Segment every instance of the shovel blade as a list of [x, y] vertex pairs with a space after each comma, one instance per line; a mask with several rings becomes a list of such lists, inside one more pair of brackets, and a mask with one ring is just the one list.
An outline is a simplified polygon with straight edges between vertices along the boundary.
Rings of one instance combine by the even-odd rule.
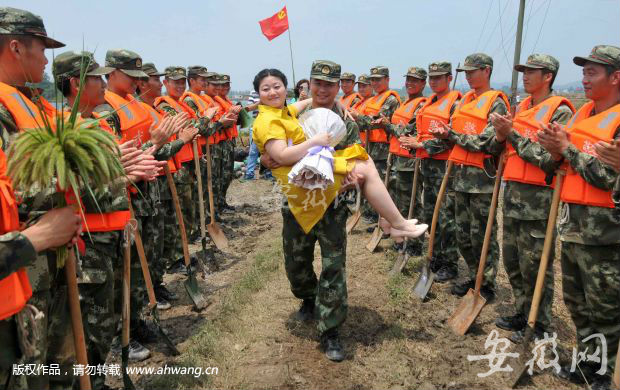
[[464, 335], [475, 320], [481, 311], [486, 302], [485, 298], [478, 293], [475, 293], [473, 289], [469, 289], [468, 293], [462, 298], [459, 305], [451, 318], [449, 318], [447, 322], [450, 328], [458, 335]]
[[[203, 236], [201, 240], [202, 250], [198, 252], [202, 260], [203, 268], [205, 274], [205, 278], [209, 272], [215, 272], [219, 270], [219, 266], [215, 258], [212, 248], [207, 248], [206, 237]], [[208, 266], [208, 273], [207, 270], [207, 264]]]
[[435, 275], [430, 270], [427, 264], [425, 264], [420, 272], [420, 274], [412, 290], [414, 296], [418, 298], [423, 301], [427, 295], [433, 283]]
[[155, 305], [151, 310], [152, 317], [157, 329], [157, 331], [160, 337], [164, 342], [174, 356], [180, 355], [180, 353], [172, 341], [164, 331], [159, 320], [158, 311]]
[[522, 342], [518, 346], [518, 352], [519, 354], [517, 362], [510, 376], [510, 388], [515, 388], [523, 377], [527, 370], [526, 364], [531, 358], [533, 347], [534, 331], [531, 326], [527, 325], [525, 329], [525, 333]]
[[392, 269], [389, 271], [388, 275], [391, 277], [401, 273], [407, 263], [409, 256], [406, 250], [400, 250], [397, 258]]
[[358, 223], [361, 217], [361, 211], [358, 210], [358, 211], [353, 214], [348, 220], [346, 226], [346, 230], [347, 234], [350, 234], [351, 232], [355, 227]]
[[371, 238], [366, 247], [370, 252], [374, 252], [382, 238], [382, 233], [381, 229], [377, 227], [373, 232]]
[[216, 222], [211, 224], [207, 225], [207, 230], [211, 238], [215, 244], [218, 249], [223, 251], [228, 248], [228, 241], [224, 233]]
[[200, 290], [195, 276], [189, 265], [187, 268], [188, 276], [184, 283], [185, 288], [196, 309], [201, 310], [207, 306], [207, 302]]

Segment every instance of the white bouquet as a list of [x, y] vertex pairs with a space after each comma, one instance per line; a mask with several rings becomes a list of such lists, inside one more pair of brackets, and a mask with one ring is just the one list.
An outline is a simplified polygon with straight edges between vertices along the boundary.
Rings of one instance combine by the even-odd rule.
[[322, 132], [326, 132], [331, 135], [329, 147], [317, 146], [310, 148], [306, 156], [296, 163], [291, 170], [288, 175], [289, 182], [297, 186], [308, 189], [320, 189], [324, 190], [330, 185], [334, 183], [333, 170], [333, 147], [337, 145], [346, 135], [346, 128], [345, 124], [339, 115], [328, 109], [324, 108], [317, 108], [308, 111], [299, 117], [299, 121], [304, 131], [307, 140]]

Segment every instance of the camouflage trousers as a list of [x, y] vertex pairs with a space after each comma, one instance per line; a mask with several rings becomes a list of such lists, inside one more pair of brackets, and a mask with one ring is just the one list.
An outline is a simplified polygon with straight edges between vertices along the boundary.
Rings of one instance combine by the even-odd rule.
[[599, 333], [605, 337], [607, 348], [608, 376], [612, 373], [616, 358], [620, 333], [620, 245], [586, 245], [568, 242], [562, 242], [562, 252], [561, 256], [563, 291], [563, 298], [576, 327], [579, 352], [583, 352], [588, 348], [589, 353], [593, 353], [598, 348], [603, 351], [599, 338], [595, 337], [587, 342], [582, 341], [587, 337]]
[[222, 179], [220, 183], [219, 198], [218, 204], [222, 206], [226, 204], [226, 197], [228, 189], [234, 177], [234, 156], [236, 141], [236, 139], [231, 139], [222, 142]]
[[[211, 183], [213, 194], [214, 209], [217, 216], [220, 207], [219, 201], [220, 199], [220, 195], [222, 175], [222, 147], [220, 143], [214, 145], [210, 145], [211, 161]], [[206, 159], [206, 153], [200, 160], [201, 165], [202, 185], [204, 209], [206, 218], [210, 218], [209, 192], [208, 179], [208, 169]], [[198, 230], [200, 222], [197, 214]], [[195, 199], [198, 199], [197, 194]]]
[[182, 163], [182, 168], [175, 173], [175, 178], [179, 200], [183, 216], [186, 232], [188, 236], [192, 235], [197, 224], [198, 206], [197, 181], [195, 175], [194, 160]]
[[[414, 171], [398, 171], [392, 170], [390, 173], [390, 178], [388, 184], [388, 189], [391, 197], [402, 215], [407, 219], [408, 216], [411, 199]], [[421, 220], [422, 196], [420, 177], [418, 177], [418, 189], [416, 192], [416, 198], [412, 217]], [[421, 248], [422, 246], [422, 239], [410, 240], [409, 246]]]
[[162, 200], [160, 211], [163, 215], [164, 222], [163, 227], [163, 238], [164, 248], [162, 256], [162, 263], [165, 267], [169, 267], [178, 260], [183, 258], [182, 240], [178, 221], [174, 204], [172, 199]]
[[[503, 263], [514, 295], [516, 312], [528, 316], [530, 309], [544, 243], [547, 220], [520, 220], [503, 215]], [[537, 323], [545, 329], [550, 329], [552, 315], [553, 285], [554, 276], [553, 267], [553, 262], [555, 255], [555, 245], [552, 245], [544, 285], [543, 293], [539, 308]]]
[[[441, 264], [445, 264], [457, 268], [458, 258], [456, 236], [456, 230], [454, 198], [454, 193], [450, 180], [448, 184], [444, 198], [441, 205], [436, 228], [433, 249], [433, 257], [441, 260]], [[421, 220], [425, 223], [429, 225], [429, 232], [431, 227], [436, 202], [438, 197], [446, 166], [445, 161], [427, 158], [422, 160], [420, 167], [421, 184], [423, 189], [423, 211]]]
[[[378, 219], [378, 215], [372, 207], [364, 197], [361, 208], [362, 214], [365, 218], [376, 223]], [[382, 180], [385, 178], [385, 174], [387, 169], [387, 160], [380, 160], [378, 161], [374, 161], [375, 166]], [[389, 188], [389, 181], [388, 186]]]
[[[492, 198], [492, 194], [478, 193], [466, 193], [455, 190], [455, 207], [456, 237], [459, 253], [465, 260], [468, 267], [470, 279], [475, 279], [482, 249], [487, 221]], [[499, 251], [497, 239], [497, 227], [495, 222], [493, 226], [488, 255], [483, 273], [483, 285], [494, 289], [497, 270], [497, 264], [499, 256]]]
[[[341, 202], [337, 207], [330, 205], [323, 217], [312, 229], [309, 233], [305, 234], [286, 204], [282, 207], [283, 225], [282, 231], [285, 268], [294, 296], [300, 299], [315, 299], [315, 312], [318, 318], [318, 330], [321, 335], [328, 330], [338, 328], [346, 319], [348, 306], [347, 301], [346, 272], [346, 221], [349, 214], [345, 202]], [[316, 241], [320, 244], [322, 259], [322, 270], [318, 279], [313, 268], [314, 250]]]
[[[166, 202], [160, 200], [155, 206], [158, 212], [155, 216], [142, 218], [142, 225], [141, 235], [145, 251], [153, 286], [160, 285], [163, 281], [163, 277], [166, 267], [166, 263], [164, 257], [164, 247], [165, 243], [164, 238], [165, 216], [161, 210]], [[140, 258], [136, 258], [138, 262]]]

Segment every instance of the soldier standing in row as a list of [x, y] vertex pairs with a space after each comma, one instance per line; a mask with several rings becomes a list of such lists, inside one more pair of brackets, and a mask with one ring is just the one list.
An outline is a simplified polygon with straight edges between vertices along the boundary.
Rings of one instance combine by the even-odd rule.
[[352, 73], [344, 72], [341, 76], [340, 82], [343, 95], [339, 100], [344, 107], [348, 109], [354, 107], [362, 98], [359, 94], [355, 92], [356, 76]]

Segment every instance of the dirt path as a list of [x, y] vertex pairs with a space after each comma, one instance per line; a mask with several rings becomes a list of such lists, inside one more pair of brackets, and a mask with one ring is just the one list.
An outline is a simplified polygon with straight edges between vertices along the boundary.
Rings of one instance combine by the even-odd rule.
[[[498, 277], [498, 295], [496, 301], [486, 306], [466, 336], [455, 336], [445, 323], [458, 304], [458, 299], [449, 293], [450, 284], [434, 284], [428, 300], [422, 303], [411, 297], [410, 290], [417, 276], [414, 271], [422, 259], [411, 259], [403, 275], [389, 280], [387, 273], [394, 261], [390, 240], [383, 240], [379, 249], [371, 255], [365, 248], [369, 235], [361, 223], [350, 237], [347, 246], [347, 279], [349, 295], [349, 315], [341, 332], [347, 356], [343, 363], [330, 363], [319, 350], [316, 324], [300, 324], [292, 318], [300, 302], [291, 295], [284, 270], [281, 251], [281, 218], [278, 207], [280, 198], [266, 181], [240, 183], [235, 180], [230, 191], [231, 203], [243, 206], [237, 215], [224, 215], [232, 249], [217, 257], [224, 262], [224, 269], [206, 279], [205, 292], [212, 304], [201, 313], [194, 312], [182, 286], [182, 279], [177, 276], [165, 279], [181, 298], [172, 309], [161, 313], [163, 323], [183, 354], [178, 358], [167, 357], [163, 346], [151, 345], [154, 355], [138, 366], [189, 365], [219, 367], [218, 375], [196, 378], [189, 376], [135, 377], [135, 383], [144, 388], [282, 388], [386, 389], [417, 388], [425, 389], [454, 388], [507, 388], [507, 377], [500, 373], [482, 379], [475, 374], [488, 371], [488, 361], [468, 362], [467, 355], [486, 355], [484, 344], [497, 316], [512, 314], [512, 297], [502, 265]], [[559, 264], [556, 260], [556, 287], [553, 325], [561, 344], [573, 347], [574, 329], [560, 296]], [[520, 388], [572, 389], [577, 387], [557, 379], [547, 370], [526, 381]], [[500, 337], [509, 337], [509, 332], [499, 330]], [[316, 260], [315, 271], [320, 270], [320, 260]], [[120, 388], [121, 380], [109, 383]], [[320, 259], [318, 247], [314, 258]], [[465, 264], [461, 261], [461, 276]]]

